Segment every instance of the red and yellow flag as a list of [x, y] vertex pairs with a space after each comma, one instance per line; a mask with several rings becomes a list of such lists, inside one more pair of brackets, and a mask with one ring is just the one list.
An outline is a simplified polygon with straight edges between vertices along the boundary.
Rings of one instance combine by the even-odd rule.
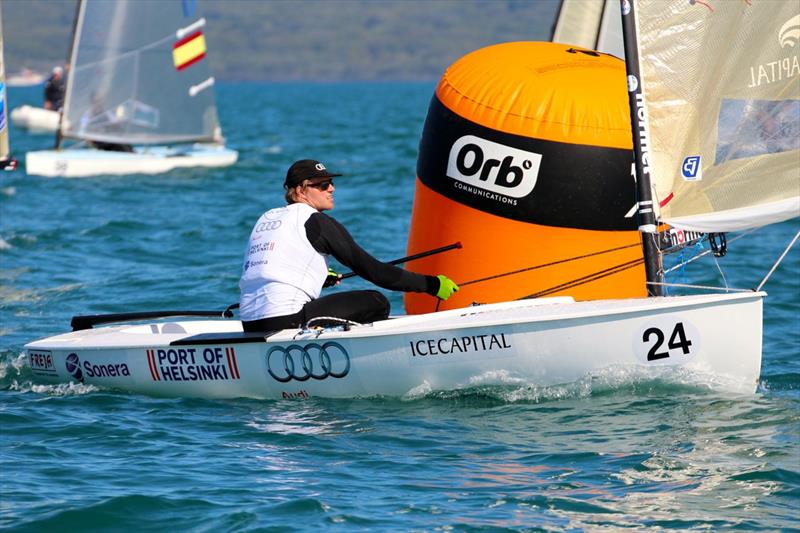
[[182, 70], [201, 60], [205, 57], [206, 49], [205, 41], [202, 31], [197, 31], [178, 41], [173, 46], [173, 59], [176, 70]]

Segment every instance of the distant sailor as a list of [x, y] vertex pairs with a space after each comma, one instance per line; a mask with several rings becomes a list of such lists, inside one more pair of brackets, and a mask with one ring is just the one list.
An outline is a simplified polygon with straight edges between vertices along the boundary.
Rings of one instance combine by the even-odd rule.
[[55, 66], [51, 74], [46, 81], [44, 87], [44, 109], [59, 111], [63, 105], [65, 89], [64, 70], [61, 66]]
[[337, 285], [341, 277], [328, 268], [327, 259], [331, 256], [363, 278], [383, 288], [398, 291], [426, 293], [446, 301], [459, 287], [445, 275], [431, 276], [414, 273], [377, 260], [361, 248], [341, 224], [322, 212], [334, 208], [334, 187], [332, 178], [342, 174], [330, 173], [320, 161], [306, 159], [295, 162], [288, 170], [284, 184], [287, 206], [269, 210], [260, 217], [252, 231], [245, 254], [240, 286], [240, 314], [245, 331], [265, 331], [300, 327], [314, 317], [334, 317], [362, 323], [368, 323], [388, 318], [391, 304], [384, 295], [374, 290], [348, 291], [320, 297], [322, 287]]

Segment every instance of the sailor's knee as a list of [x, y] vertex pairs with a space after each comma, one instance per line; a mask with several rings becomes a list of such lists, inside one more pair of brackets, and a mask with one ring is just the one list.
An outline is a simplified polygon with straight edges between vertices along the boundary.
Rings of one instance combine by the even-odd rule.
[[365, 292], [367, 292], [371, 298], [376, 315], [380, 316], [383, 319], [388, 318], [390, 311], [390, 302], [383, 294], [378, 291], [373, 290], [369, 290]]

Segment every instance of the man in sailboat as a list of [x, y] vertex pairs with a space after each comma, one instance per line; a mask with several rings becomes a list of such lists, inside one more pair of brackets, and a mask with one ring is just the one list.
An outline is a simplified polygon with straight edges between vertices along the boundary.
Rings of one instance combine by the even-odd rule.
[[46, 109], [56, 111], [60, 110], [63, 104], [65, 88], [64, 69], [59, 66], [53, 68], [51, 74], [46, 81], [44, 87], [44, 102], [43, 107]]
[[252, 230], [244, 258], [243, 272], [240, 281], [240, 315], [245, 331], [266, 331], [299, 327], [314, 317], [334, 317], [361, 323], [367, 323], [388, 318], [390, 310], [389, 300], [378, 291], [370, 290], [340, 292], [320, 297], [321, 288], [336, 285], [341, 277], [327, 267], [327, 257], [332, 256], [360, 276], [385, 289], [409, 292], [423, 292], [446, 301], [459, 287], [445, 275], [431, 276], [414, 273], [377, 260], [361, 248], [341, 224], [323, 212], [334, 208], [334, 188], [333, 178], [342, 174], [331, 173], [320, 161], [307, 159], [295, 162], [288, 170], [284, 184], [287, 206], [271, 209], [261, 216]]

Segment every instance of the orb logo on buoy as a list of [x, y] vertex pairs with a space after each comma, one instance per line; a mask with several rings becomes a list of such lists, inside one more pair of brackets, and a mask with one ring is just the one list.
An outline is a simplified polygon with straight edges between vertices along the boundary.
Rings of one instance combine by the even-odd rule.
[[514, 148], [472, 135], [465, 135], [456, 140], [451, 147], [448, 160], [447, 176], [462, 182], [494, 193], [521, 199], [531, 193], [536, 184], [542, 155]]

